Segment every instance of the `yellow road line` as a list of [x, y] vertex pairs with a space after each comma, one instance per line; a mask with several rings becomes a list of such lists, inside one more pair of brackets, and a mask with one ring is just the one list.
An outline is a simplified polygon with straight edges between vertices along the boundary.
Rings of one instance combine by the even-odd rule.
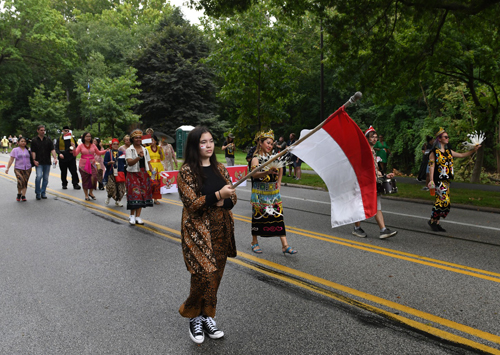
[[[295, 276], [368, 301], [377, 304], [438, 324], [500, 345], [500, 336], [483, 331], [425, 312], [390, 301], [322, 278], [263, 259], [254, 256], [238, 250], [238, 256], [258, 264]], [[485, 345], [414, 320], [404, 317], [374, 306], [350, 299], [345, 299], [339, 296], [335, 296], [328, 292], [283, 275], [272, 273], [231, 257], [229, 260], [240, 265], [311, 291], [345, 303], [357, 306], [395, 320], [419, 330], [450, 341], [494, 354], [500, 354], [500, 350]], [[148, 221], [148, 226], [137, 226], [180, 243], [180, 239], [161, 232], [156, 229], [148, 227], [150, 225], [167, 231], [176, 235], [180, 235], [180, 231]], [[128, 216], [128, 214], [91, 202], [85, 201], [94, 209], [98, 208], [103, 214], [115, 218], [119, 215]], [[56, 191], [59, 194], [71, 199], [76, 197]], [[83, 202], [84, 200], [76, 198]]]

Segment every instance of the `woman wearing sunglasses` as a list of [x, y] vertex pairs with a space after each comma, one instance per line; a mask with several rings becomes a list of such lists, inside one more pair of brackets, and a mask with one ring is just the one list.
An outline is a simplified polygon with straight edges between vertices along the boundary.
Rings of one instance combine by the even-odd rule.
[[446, 231], [440, 224], [440, 218], [446, 218], [450, 210], [450, 180], [454, 179], [453, 162], [454, 158], [462, 158], [470, 156], [482, 146], [478, 145], [473, 149], [465, 153], [458, 153], [454, 151], [448, 146], [449, 140], [449, 136], [444, 128], [440, 128], [436, 135], [435, 143], [429, 155], [429, 171], [430, 181], [428, 186], [431, 190], [435, 186], [435, 202], [432, 210], [431, 217], [428, 223], [433, 231], [445, 232]]

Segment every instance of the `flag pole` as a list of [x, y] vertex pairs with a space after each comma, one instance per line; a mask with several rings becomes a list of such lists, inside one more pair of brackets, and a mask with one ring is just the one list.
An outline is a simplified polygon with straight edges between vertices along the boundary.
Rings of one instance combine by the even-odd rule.
[[346, 108], [352, 105], [362, 97], [362, 93], [358, 91], [342, 106], [333, 114], [331, 115], [303, 137], [290, 146], [284, 149], [284, 150], [277, 154], [271, 159], [259, 166], [254, 169], [244, 177], [234, 184], [233, 183], [233, 188], [235, 188], [241, 184], [244, 181], [270, 164], [270, 163], [286, 154], [296, 146], [316, 132], [324, 125], [329, 118], [343, 108]]

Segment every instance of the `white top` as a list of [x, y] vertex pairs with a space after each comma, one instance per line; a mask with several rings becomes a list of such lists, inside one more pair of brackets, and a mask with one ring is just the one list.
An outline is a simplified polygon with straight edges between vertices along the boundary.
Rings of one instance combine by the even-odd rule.
[[[139, 156], [136, 150], [132, 144], [130, 147], [126, 149], [125, 156], [126, 161], [128, 160], [126, 159], [135, 159]], [[138, 161], [137, 163], [131, 166], [126, 162], [126, 167], [127, 171], [130, 172], [139, 172], [140, 170], [140, 162]], [[145, 167], [146, 171], [149, 171], [149, 165], [148, 163], [151, 159], [149, 153], [147, 149], [143, 147], [144, 156], [145, 162]]]

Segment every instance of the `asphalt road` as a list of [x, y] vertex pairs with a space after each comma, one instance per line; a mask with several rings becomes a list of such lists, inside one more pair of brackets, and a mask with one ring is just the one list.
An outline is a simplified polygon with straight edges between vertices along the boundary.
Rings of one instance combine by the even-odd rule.
[[449, 232], [443, 234], [431, 232], [426, 223], [432, 206], [384, 199], [382, 205], [386, 224], [400, 233], [387, 241], [378, 239], [378, 229], [373, 219], [362, 223], [369, 236], [365, 240], [351, 235], [351, 226], [330, 228], [329, 199], [327, 192], [287, 187], [282, 188], [288, 241], [299, 253], [293, 256], [282, 256], [279, 239], [260, 239], [263, 255], [250, 252], [250, 186], [237, 188], [239, 201], [234, 210], [238, 256], [228, 263], [220, 289], [216, 322], [226, 335], [222, 340], [208, 340], [197, 346], [189, 338], [187, 320], [179, 316], [178, 309], [189, 292], [189, 274], [184, 266], [179, 239], [182, 206], [176, 194], [165, 195], [161, 205], [143, 210], [144, 227], [128, 225], [125, 207], [104, 206], [105, 192], [96, 191], [97, 202], [84, 202], [82, 191], [62, 190], [57, 169], [52, 169], [47, 200], [37, 201], [31, 186], [25, 203], [15, 201], [16, 185], [13, 173], [7, 176], [0, 171], [0, 197], [2, 224], [0, 235], [0, 354], [382, 354], [453, 354], [500, 353], [499, 291], [500, 275], [500, 214], [453, 209], [443, 225]]

